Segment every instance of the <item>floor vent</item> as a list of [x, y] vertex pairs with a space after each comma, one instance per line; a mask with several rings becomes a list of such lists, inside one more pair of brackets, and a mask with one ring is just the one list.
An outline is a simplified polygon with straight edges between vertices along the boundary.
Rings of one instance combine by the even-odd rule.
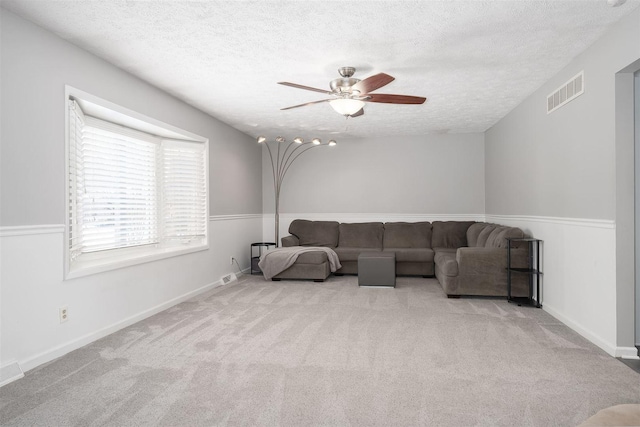
[[220, 281], [222, 285], [225, 285], [234, 281], [238, 279], [234, 273], [231, 273], [221, 277]]
[[14, 362], [14, 363], [4, 366], [0, 368], [0, 387], [1, 387], [23, 377], [24, 377], [24, 373], [18, 363]]
[[548, 114], [554, 111], [584, 93], [584, 71], [582, 71], [575, 76], [547, 97], [547, 112]]

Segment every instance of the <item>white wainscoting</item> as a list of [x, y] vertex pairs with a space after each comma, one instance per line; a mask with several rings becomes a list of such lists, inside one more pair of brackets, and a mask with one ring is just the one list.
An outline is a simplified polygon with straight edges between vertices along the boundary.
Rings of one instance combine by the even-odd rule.
[[[244, 271], [249, 268], [249, 244], [260, 239], [273, 241], [274, 214], [243, 214], [210, 216], [210, 250], [66, 281], [62, 280], [64, 225], [49, 225], [0, 228], [0, 252], [2, 292], [2, 308], [0, 373], [3, 378], [19, 378], [22, 370], [26, 371], [138, 321], [218, 285], [221, 276], [238, 269], [229, 264], [229, 256], [235, 257]], [[636, 348], [616, 346], [615, 221], [546, 217], [501, 215], [320, 213], [316, 214], [281, 214], [281, 236], [287, 235], [290, 222], [297, 218], [313, 220], [333, 220], [341, 222], [471, 220], [492, 222], [519, 227], [544, 241], [543, 262], [543, 304], [546, 311], [613, 356], [636, 358]], [[58, 322], [58, 309], [61, 305], [69, 307], [69, 321], [63, 324]]]
[[573, 218], [503, 215], [486, 215], [486, 221], [519, 227], [529, 234], [544, 241], [543, 246], [543, 309], [601, 348], [609, 354], [616, 357], [637, 357], [637, 350], [632, 347], [617, 347], [616, 327], [616, 250], [615, 221]]
[[[235, 257], [243, 271], [249, 268], [250, 243], [260, 239], [262, 234], [262, 214], [222, 215], [209, 217], [209, 250], [169, 258], [69, 280], [63, 280], [64, 225], [49, 225], [0, 228], [0, 252], [2, 296], [0, 309], [2, 313], [0, 357], [0, 378], [10, 380], [20, 378], [21, 372], [29, 370], [219, 285], [221, 277], [231, 272], [238, 273], [238, 267], [229, 263], [230, 256]], [[70, 320], [61, 324], [58, 317], [58, 307], [68, 306]]]

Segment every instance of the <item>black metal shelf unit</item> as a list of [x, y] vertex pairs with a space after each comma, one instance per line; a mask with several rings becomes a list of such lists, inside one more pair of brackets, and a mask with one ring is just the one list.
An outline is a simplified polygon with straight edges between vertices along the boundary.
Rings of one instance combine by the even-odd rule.
[[[531, 238], [507, 238], [507, 281], [508, 301], [522, 305], [530, 305], [538, 308], [542, 308], [542, 295], [541, 280], [542, 272], [540, 267], [541, 261], [541, 248], [542, 240]], [[512, 274], [524, 274], [528, 275], [528, 282], [529, 288], [527, 297], [518, 297], [512, 296]], [[512, 248], [519, 247], [524, 244], [526, 246], [527, 252], [527, 267], [512, 267]]]
[[[262, 255], [263, 251], [268, 250], [271, 246], [275, 247], [277, 243], [269, 242], [257, 242], [251, 244], [250, 251], [250, 263], [251, 267], [250, 274], [254, 275], [255, 274], [261, 274], [262, 272], [258, 264]], [[255, 254], [257, 248], [257, 255]]]

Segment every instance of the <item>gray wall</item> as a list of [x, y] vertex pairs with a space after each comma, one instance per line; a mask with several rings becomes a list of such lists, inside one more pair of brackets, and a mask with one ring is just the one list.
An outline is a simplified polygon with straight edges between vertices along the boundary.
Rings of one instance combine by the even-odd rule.
[[[617, 24], [613, 29], [494, 126], [486, 132], [486, 214], [518, 214], [599, 219], [615, 219], [615, 113], [614, 109], [615, 87], [615, 73], [640, 57], [640, 11], [636, 10]], [[568, 80], [581, 70], [585, 70], [585, 93], [548, 116], [546, 112], [546, 96]]]
[[[0, 281], [1, 285], [0, 370], [16, 362], [24, 371], [40, 365], [112, 332], [218, 285], [220, 277], [238, 269], [228, 263], [234, 256], [242, 268], [249, 268], [248, 245], [262, 237], [261, 151], [253, 139], [62, 39], [0, 8], [1, 104], [1, 164]], [[209, 249], [68, 280], [63, 278], [64, 254], [65, 186], [64, 166], [65, 138], [65, 84], [210, 139], [210, 213], [217, 216], [209, 222]], [[69, 321], [59, 324], [58, 309], [63, 306], [69, 309]]]
[[67, 84], [135, 111], [210, 139], [210, 214], [261, 213], [261, 154], [253, 139], [97, 57], [78, 48], [4, 9], [0, 9], [2, 15], [1, 64], [1, 107], [2, 111], [0, 181], [0, 225], [63, 224], [65, 219], [64, 133], [65, 129], [65, 113], [64, 86]]
[[[429, 214], [484, 214], [484, 134], [447, 134], [409, 137], [338, 140], [337, 147], [317, 147], [301, 156], [290, 169], [283, 184], [281, 195], [281, 213], [406, 213]], [[272, 174], [266, 148], [263, 153], [264, 212], [274, 212]]]
[[[551, 309], [573, 327], [622, 351], [632, 351], [634, 323], [633, 318], [634, 302], [633, 145], [633, 92], [629, 70], [640, 57], [640, 9], [637, 9], [616, 24], [603, 36], [505, 117], [485, 133], [486, 157], [486, 215], [520, 215], [524, 217], [539, 217], [531, 224], [540, 232], [545, 221], [558, 227], [559, 232], [548, 234], [545, 243], [549, 253], [562, 249], [564, 261], [557, 257], [545, 259], [546, 269], [556, 274], [545, 274], [545, 282], [549, 287], [546, 309]], [[586, 93], [550, 114], [546, 114], [546, 97], [583, 69]], [[581, 272], [594, 266], [605, 272], [611, 259], [613, 264], [604, 281], [586, 284]], [[607, 248], [611, 243], [614, 249], [589, 254], [581, 252], [583, 247]], [[580, 219], [569, 223], [573, 230], [563, 228], [558, 218]], [[607, 330], [599, 330], [599, 325], [607, 323]], [[594, 318], [603, 320], [595, 324]]]

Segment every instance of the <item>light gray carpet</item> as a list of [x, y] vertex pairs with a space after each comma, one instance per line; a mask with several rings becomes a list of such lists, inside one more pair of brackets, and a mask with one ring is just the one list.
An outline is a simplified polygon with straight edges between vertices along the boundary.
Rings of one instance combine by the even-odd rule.
[[25, 378], [0, 389], [0, 425], [92, 426], [167, 425], [270, 425], [455, 426], [468, 425], [569, 426], [578, 424], [599, 410], [615, 404], [640, 403], [640, 374], [611, 357], [541, 310], [510, 305], [505, 300], [477, 299], [448, 300], [435, 279], [399, 278], [397, 289], [358, 288], [356, 276], [332, 277], [325, 283], [283, 281], [267, 282], [258, 276], [244, 276], [240, 281], [179, 305], [27, 373]]

